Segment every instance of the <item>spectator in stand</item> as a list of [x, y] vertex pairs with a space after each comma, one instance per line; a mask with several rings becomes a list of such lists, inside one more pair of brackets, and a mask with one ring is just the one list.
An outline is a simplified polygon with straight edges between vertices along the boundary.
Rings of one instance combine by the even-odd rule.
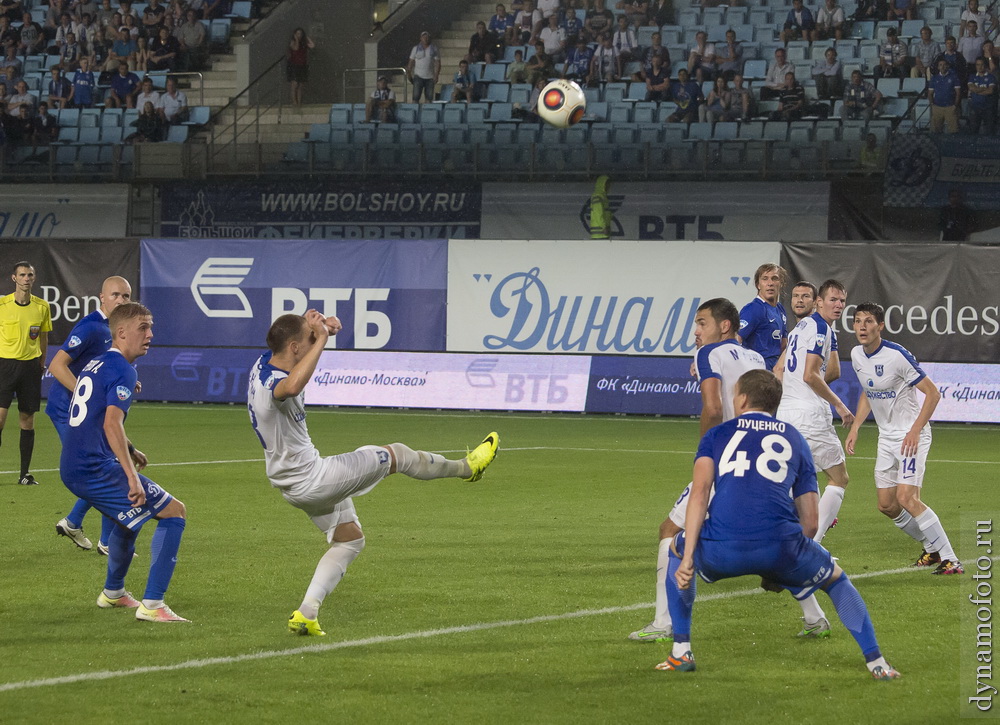
[[542, 26], [542, 15], [540, 11], [536, 9], [532, 0], [526, 0], [522, 10], [517, 13], [515, 20], [515, 33], [514, 37], [516, 44], [525, 45], [533, 45], [537, 42], [538, 36]]
[[0, 84], [4, 89], [7, 99], [16, 92], [16, 86], [22, 79], [15, 66], [6, 66], [3, 70], [3, 76], [0, 80]]
[[661, 102], [667, 101], [670, 89], [670, 77], [669, 72], [663, 65], [662, 56], [658, 55], [652, 55], [652, 67], [645, 74], [645, 81], [647, 92], [645, 98], [646, 101]]
[[937, 42], [932, 40], [932, 29], [925, 25], [920, 31], [920, 40], [912, 43], [909, 50], [909, 56], [912, 62], [910, 70], [910, 77], [929, 79], [932, 71], [935, 67], [935, 60], [943, 51], [942, 46]]
[[612, 82], [621, 76], [620, 58], [612, 43], [610, 34], [606, 34], [601, 37], [600, 45], [595, 51], [592, 59], [588, 82], [592, 86], [602, 82]]
[[734, 104], [734, 94], [728, 87], [728, 82], [724, 76], [719, 75], [714, 79], [713, 87], [704, 104], [699, 107], [699, 121], [713, 123], [717, 121], [730, 122], [735, 121], [742, 117], [742, 109]]
[[483, 62], [492, 64], [502, 57], [503, 49], [503, 43], [495, 32], [487, 30], [486, 22], [478, 21], [476, 27], [476, 31], [470, 39], [469, 50], [466, 59], [469, 63]]
[[678, 79], [671, 84], [671, 98], [677, 107], [674, 113], [667, 117], [666, 122], [670, 123], [681, 122], [689, 124], [698, 120], [699, 114], [699, 106], [704, 100], [700, 83], [690, 79], [689, 71], [683, 68], [678, 71]]
[[526, 67], [528, 74], [528, 82], [534, 85], [542, 78], [547, 79], [555, 76], [555, 66], [550, 56], [545, 52], [543, 43], [539, 41], [535, 44], [536, 53], [526, 62]]
[[[186, 19], [186, 13], [188, 8], [185, 4], [183, 0], [170, 0], [167, 6], [166, 15], [172, 17], [175, 27], [182, 25]], [[198, 12], [196, 11], [196, 17], [198, 16]]]
[[168, 76], [165, 91], [160, 95], [158, 109], [164, 121], [169, 125], [179, 124], [187, 120], [189, 111], [186, 94], [178, 89], [176, 79], [172, 76]]
[[882, 94], [870, 83], [864, 80], [860, 71], [856, 70], [851, 73], [851, 81], [844, 90], [844, 103], [841, 110], [841, 116], [843, 120], [870, 120], [874, 112], [882, 100]]
[[870, 21], [879, 22], [886, 18], [889, 10], [888, 0], [860, 0], [853, 18], [856, 21]]
[[166, 14], [166, 8], [158, 2], [160, 0], [148, 0], [148, 4], [142, 13], [141, 24], [147, 36], [153, 36], [157, 34], [158, 30], [164, 23], [164, 18]]
[[959, 38], [968, 34], [968, 22], [975, 22], [984, 35], [990, 21], [995, 25], [997, 21], [996, 16], [986, 11], [980, 10], [978, 0], [968, 0], [967, 9], [963, 11], [960, 19]]
[[111, 0], [102, 0], [101, 5], [96, 14], [95, 21], [97, 25], [103, 28], [107, 27], [111, 22], [112, 17], [115, 12], [111, 4]]
[[703, 31], [698, 31], [695, 36], [695, 43], [689, 54], [687, 68], [689, 73], [699, 83], [713, 78], [715, 71], [715, 44], [707, 42], [707, 33]]
[[22, 62], [17, 56], [17, 49], [16, 44], [11, 44], [6, 46], [5, 47], [5, 55], [0, 64], [1, 68], [13, 67], [17, 76], [21, 75], [23, 66]]
[[84, 56], [80, 62], [80, 69], [74, 74], [69, 102], [71, 106], [78, 108], [89, 108], [94, 105], [97, 82], [94, 73], [90, 69], [90, 62], [88, 57]]
[[952, 188], [948, 194], [948, 204], [942, 208], [939, 220], [939, 228], [941, 232], [941, 241], [963, 242], [968, 240], [968, 236], [974, 229], [974, 220], [971, 210], [964, 205], [961, 191]]
[[506, 44], [512, 44], [514, 40], [513, 35], [514, 21], [515, 19], [513, 15], [506, 12], [506, 7], [502, 4], [497, 4], [495, 15], [490, 18], [488, 25], [488, 30], [494, 33], [503, 40]]
[[477, 79], [474, 72], [470, 69], [468, 61], [463, 59], [459, 63], [459, 67], [453, 78], [453, 84], [451, 96], [449, 100], [454, 103], [463, 100], [468, 104], [477, 100], [476, 95], [476, 87]]
[[32, 19], [31, 13], [24, 13], [22, 25], [20, 30], [19, 51], [21, 55], [26, 56], [41, 53], [45, 46], [45, 36], [42, 27]]
[[733, 98], [731, 103], [731, 107], [741, 110], [741, 117], [744, 122], [748, 122], [752, 114], [753, 99], [750, 90], [743, 86], [744, 78], [742, 74], [738, 73], [733, 78], [731, 91]]
[[54, 45], [48, 50], [59, 50], [66, 44], [68, 35], [71, 34], [77, 35], [77, 31], [78, 23], [75, 22], [69, 12], [63, 12], [60, 17], [60, 21], [55, 30], [54, 41]]
[[57, 66], [50, 68], [51, 79], [48, 85], [48, 101], [52, 108], [59, 109], [66, 108], [70, 102], [73, 90], [72, 85], [62, 74], [61, 69]]
[[582, 35], [578, 37], [576, 46], [570, 49], [567, 54], [567, 58], [564, 65], [563, 78], [586, 84], [589, 78], [594, 55], [594, 51], [589, 46]]
[[559, 24], [559, 19], [557, 14], [553, 14], [548, 17], [547, 26], [542, 29], [539, 34], [539, 39], [543, 45], [547, 55], [552, 59], [553, 63], [560, 63], [564, 61], [566, 56], [566, 35], [565, 31]]
[[96, 40], [98, 27], [93, 21], [93, 16], [89, 13], [85, 13], [81, 18], [77, 27], [77, 42], [79, 42], [85, 55], [90, 54], [92, 46]]
[[208, 39], [204, 25], [199, 21], [194, 10], [187, 9], [185, 22], [176, 28], [174, 35], [179, 42], [178, 61], [178, 67], [184, 71], [199, 71], [204, 67], [208, 54]]
[[83, 50], [78, 42], [74, 33], [68, 33], [66, 43], [62, 45], [60, 52], [60, 65], [64, 70], [69, 71], [75, 70], [79, 65], [80, 58], [83, 57]]
[[915, 0], [889, 0], [887, 9], [886, 20], [899, 22], [899, 21], [915, 19], [916, 15]]
[[202, 11], [203, 15], [203, 19], [208, 19], [208, 20], [220, 18], [228, 11], [230, 0], [205, 0]]
[[135, 108], [144, 108], [146, 103], [152, 103], [154, 108], [159, 110], [161, 94], [155, 89], [152, 78], [146, 75], [141, 81], [140, 90], [135, 99]]
[[161, 25], [158, 30], [158, 37], [151, 41], [149, 45], [149, 58], [147, 64], [150, 70], [157, 71], [176, 69], [177, 65], [177, 57], [181, 49], [179, 40], [172, 36], [168, 28]]
[[152, 55], [146, 38], [141, 37], [136, 40], [137, 48], [132, 65], [132, 70], [138, 73], [144, 74], [153, 68], [151, 67]]
[[982, 56], [983, 47], [985, 40], [984, 36], [978, 31], [978, 22], [971, 20], [966, 23], [966, 34], [960, 38], [957, 48], [966, 61], [968, 67], [973, 66], [978, 58]]
[[812, 76], [816, 84], [818, 99], [839, 99], [843, 97], [844, 87], [841, 64], [837, 56], [837, 51], [833, 46], [825, 51], [823, 60], [817, 61], [812, 70]]
[[12, 117], [7, 126], [7, 138], [9, 143], [13, 145], [32, 145], [34, 136], [34, 120], [27, 105], [21, 105], [18, 109], [17, 114]]
[[12, 27], [11, 23], [11, 19], [6, 16], [0, 16], [0, 43], [5, 49], [14, 46], [16, 56], [17, 45], [20, 43], [20, 31]]
[[789, 72], [794, 73], [794, 65], [787, 61], [787, 54], [785, 49], [779, 47], [774, 52], [774, 59], [769, 67], [764, 81], [764, 85], [760, 88], [760, 92], [759, 96], [761, 100], [771, 100], [779, 97], [784, 86], [784, 81], [785, 75]]
[[34, 120], [34, 127], [33, 142], [37, 145], [48, 145], [57, 139], [59, 127], [55, 116], [49, 113], [49, 108], [47, 103], [41, 102], [38, 108], [38, 112]]
[[845, 20], [843, 8], [838, 5], [837, 0], [825, 0], [823, 7], [819, 9], [816, 15], [816, 22], [815, 39], [820, 40], [834, 39], [838, 40], [842, 39]]
[[47, 38], [54, 38], [55, 30], [59, 27], [62, 15], [68, 11], [67, 4], [64, 0], [49, 0], [44, 22], [44, 30]]
[[737, 41], [735, 31], [729, 28], [725, 35], [726, 41], [724, 45], [715, 45], [715, 62], [717, 66], [717, 75], [722, 74], [728, 79], [734, 75], [742, 72], [743, 60], [743, 51], [742, 44]]
[[932, 133], [941, 133], [943, 128], [949, 134], [957, 133], [959, 125], [959, 110], [961, 98], [961, 81], [956, 71], [949, 66], [946, 60], [942, 59], [938, 61], [938, 73], [932, 76], [928, 82], [927, 92], [931, 103], [931, 118], [930, 125]]
[[558, 21], [560, 0], [537, 0], [537, 10], [541, 13], [543, 24], [547, 22], [548, 18], [553, 15], [556, 15]]
[[528, 78], [528, 73], [526, 64], [523, 60], [523, 51], [519, 49], [514, 51], [514, 61], [508, 64], [505, 77], [508, 82], [515, 83], [526, 83]]
[[998, 72], [998, 60], [1000, 60], [1000, 52], [992, 42], [986, 41], [983, 46], [983, 56], [990, 72], [996, 75]]
[[388, 87], [389, 78], [382, 74], [377, 80], [376, 88], [372, 92], [366, 104], [366, 113], [365, 122], [369, 124], [374, 116], [380, 123], [396, 123], [396, 101], [394, 91]]
[[994, 74], [990, 72], [985, 59], [981, 57], [975, 60], [976, 73], [969, 78], [968, 87], [969, 109], [969, 132], [975, 135], [981, 132], [991, 136], [995, 134], [997, 114], [997, 80]]
[[786, 44], [790, 41], [800, 39], [808, 41], [815, 40], [816, 32], [816, 21], [811, 11], [804, 6], [803, 0], [792, 0], [792, 7], [789, 11], [780, 35], [781, 41]]
[[296, 106], [301, 106], [302, 102], [304, 87], [308, 80], [309, 68], [308, 52], [314, 47], [314, 43], [306, 34], [305, 30], [300, 27], [294, 30], [287, 49], [286, 66], [286, 77], [290, 84], [292, 104]]
[[601, 36], [612, 31], [614, 21], [614, 17], [611, 11], [605, 8], [604, 0], [594, 0], [594, 6], [586, 15], [584, 27], [585, 31], [585, 37], [589, 40], [599, 40]]
[[576, 45], [579, 38], [585, 35], [584, 21], [577, 14], [576, 9], [571, 7], [561, 9], [561, 16], [560, 25], [565, 33], [567, 51], [571, 49]]
[[879, 64], [874, 70], [874, 79], [885, 78], [904, 78], [907, 74], [907, 50], [905, 44], [899, 41], [897, 30], [891, 26], [887, 31], [887, 40], [880, 46]]
[[110, 87], [107, 92], [104, 101], [107, 108], [135, 108], [135, 99], [140, 87], [140, 82], [138, 76], [130, 71], [126, 63], [121, 63], [116, 74], [110, 79]]
[[646, 0], [618, 0], [615, 6], [616, 10], [622, 11], [625, 15], [630, 26], [636, 28], [644, 24], [646, 21], [650, 3]]
[[628, 22], [628, 18], [624, 15], [618, 15], [618, 27], [612, 38], [612, 43], [618, 54], [622, 65], [638, 60], [639, 47], [636, 39], [636, 35], [634, 30]]
[[164, 140], [166, 136], [166, 124], [156, 110], [153, 103], [146, 102], [139, 117], [130, 124], [136, 128], [136, 132], [128, 136], [124, 141], [131, 144], [147, 142], [159, 142]]
[[0, 0], [0, 17], [6, 17], [9, 21], [13, 21], [19, 19], [23, 16], [24, 10], [21, 0]]
[[795, 121], [801, 119], [805, 108], [805, 94], [804, 89], [796, 80], [794, 73], [790, 72], [785, 75], [785, 83], [779, 101], [778, 109], [772, 112], [768, 118], [772, 121]]
[[124, 18], [130, 15], [138, 22], [139, 18], [137, 11], [133, 8], [131, 0], [120, 0], [119, 4], [118, 11], [122, 18], [123, 23], [124, 25]]
[[18, 110], [22, 105], [28, 108], [29, 116], [34, 117], [38, 103], [38, 98], [28, 91], [27, 83], [22, 79], [17, 82], [16, 87], [16, 92], [8, 100], [8, 113], [13, 116], [20, 115]]
[[414, 101], [420, 103], [422, 97], [427, 102], [434, 102], [434, 90], [439, 78], [441, 62], [439, 52], [436, 46], [432, 44], [429, 31], [423, 31], [420, 36], [420, 41], [411, 51], [407, 67], [407, 77], [414, 87]]
[[960, 83], [965, 83], [968, 75], [968, 68], [967, 63], [963, 55], [958, 51], [956, 39], [952, 36], [948, 36], [945, 41], [945, 49], [943, 53], [936, 58], [934, 68], [939, 70], [940, 66], [939, 61], [944, 60], [948, 65], [951, 70], [955, 72], [959, 79]]
[[136, 40], [143, 34], [139, 23], [134, 16], [130, 15], [124, 16], [122, 28], [128, 32], [132, 40]]
[[138, 43], [132, 39], [127, 29], [116, 30], [109, 28], [105, 33], [117, 33], [117, 38], [113, 44], [105, 65], [101, 70], [115, 73], [121, 65], [127, 69], [135, 69], [135, 57], [138, 50]]
[[671, 60], [668, 49], [662, 43], [662, 37], [660, 32], [654, 32], [651, 37], [651, 45], [646, 48], [642, 56], [642, 68], [640, 72], [640, 78], [645, 81], [652, 68], [652, 58], [655, 56], [660, 56], [662, 69], [669, 75], [671, 70]]
[[651, 0], [647, 13], [647, 24], [659, 27], [666, 25], [673, 24], [675, 17], [673, 4], [673, 0]]
[[88, 14], [90, 15], [92, 19], [95, 18], [100, 6], [96, 0], [79, 0], [73, 4], [71, 9], [72, 13], [76, 19], [82, 22], [83, 15]]

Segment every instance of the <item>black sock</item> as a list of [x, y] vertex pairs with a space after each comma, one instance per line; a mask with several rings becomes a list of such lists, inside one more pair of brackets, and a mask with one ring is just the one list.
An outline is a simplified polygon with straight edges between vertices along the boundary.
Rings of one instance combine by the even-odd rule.
[[26, 430], [22, 429], [20, 434], [21, 477], [28, 475], [31, 460], [33, 452], [35, 434], [35, 430]]

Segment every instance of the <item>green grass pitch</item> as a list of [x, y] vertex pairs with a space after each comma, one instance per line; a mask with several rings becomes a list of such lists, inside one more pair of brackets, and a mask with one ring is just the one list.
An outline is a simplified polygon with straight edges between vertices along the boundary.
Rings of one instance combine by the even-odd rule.
[[[798, 641], [799, 608], [788, 595], [763, 594], [750, 578], [700, 586], [693, 635], [699, 671], [689, 674], [657, 672], [670, 646], [632, 643], [625, 636], [651, 619], [657, 527], [688, 479], [697, 436], [697, 421], [625, 417], [311, 409], [309, 428], [323, 455], [394, 441], [459, 457], [494, 428], [501, 433], [501, 454], [481, 482], [419, 482], [395, 475], [356, 502], [368, 545], [320, 613], [327, 638], [296, 638], [285, 631], [285, 620], [298, 604], [326, 542], [304, 515], [287, 504], [265, 479], [262, 454], [242, 407], [141, 404], [133, 407], [127, 426], [131, 437], [152, 461], [147, 473], [188, 506], [189, 520], [168, 602], [192, 625], [158, 625], [136, 622], [129, 612], [96, 608], [106, 560], [55, 535], [54, 523], [69, 511], [73, 498], [58, 480], [58, 440], [46, 417], [39, 415], [34, 470], [42, 486], [16, 486], [17, 428], [9, 424], [0, 453], [0, 582], [0, 723], [109, 723], [125, 718], [148, 723], [424, 722], [529, 723], [761, 722], [938, 723], [955, 721], [960, 709], [960, 616], [970, 577], [932, 577], [925, 571], [881, 573], [911, 564], [920, 549], [876, 510], [872, 471], [876, 429], [866, 426], [839, 524], [824, 541], [858, 585], [870, 609], [882, 649], [905, 678], [888, 684], [871, 681], [853, 639], [837, 620], [828, 641]], [[964, 515], [997, 510], [998, 429], [984, 426], [938, 425], [923, 498], [937, 511], [963, 559]], [[145, 584], [151, 530], [142, 533], [128, 585], [140, 597]], [[98, 521], [92, 512], [84, 527], [96, 544]], [[829, 598], [819, 595], [825, 611], [835, 620]]]

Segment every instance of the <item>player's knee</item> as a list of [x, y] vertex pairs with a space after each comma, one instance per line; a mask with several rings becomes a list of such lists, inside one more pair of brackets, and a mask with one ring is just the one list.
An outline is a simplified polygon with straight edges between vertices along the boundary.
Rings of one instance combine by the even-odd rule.
[[895, 518], [899, 515], [901, 507], [900, 503], [894, 501], [892, 502], [880, 502], [878, 504], [878, 508], [879, 512], [891, 518]]
[[157, 518], [179, 518], [186, 519], [186, 508], [184, 504], [177, 499], [173, 499], [161, 512]]

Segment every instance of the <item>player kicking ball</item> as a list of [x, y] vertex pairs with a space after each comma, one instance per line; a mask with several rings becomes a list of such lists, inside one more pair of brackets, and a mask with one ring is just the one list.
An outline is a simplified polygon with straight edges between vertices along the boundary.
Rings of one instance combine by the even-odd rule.
[[[859, 399], [856, 417], [846, 441], [847, 453], [853, 456], [860, 429], [869, 413], [873, 411], [878, 430], [878, 450], [874, 474], [877, 490], [879, 511], [892, 519], [896, 526], [923, 545], [923, 551], [914, 565], [920, 567], [938, 565], [933, 573], [939, 575], [960, 574], [964, 571], [935, 512], [919, 499], [932, 436], [929, 422], [941, 397], [938, 387], [926, 375], [910, 352], [898, 344], [883, 339], [884, 309], [876, 303], [865, 303], [857, 306], [854, 316], [854, 329], [859, 345], [852, 350], [852, 362], [863, 391]], [[916, 389], [925, 395], [923, 403], [918, 403]]]
[[401, 443], [362, 447], [348, 453], [322, 458], [310, 438], [306, 424], [304, 390], [315, 370], [329, 338], [342, 328], [337, 317], [325, 318], [312, 308], [304, 315], [284, 314], [273, 322], [267, 334], [268, 351], [257, 360], [249, 376], [248, 408], [251, 424], [265, 452], [266, 475], [289, 503], [305, 512], [326, 537], [330, 547], [319, 562], [301, 604], [288, 620], [288, 630], [299, 635], [325, 636], [317, 620], [321, 604], [342, 579], [348, 567], [361, 552], [366, 542], [351, 498], [369, 492], [385, 477], [396, 472], [421, 480], [455, 477], [471, 482], [479, 480], [498, 452], [499, 434], [491, 432], [464, 460], [449, 460], [437, 454], [413, 450]]
[[[674, 633], [673, 654], [656, 669], [671, 671], [695, 671], [695, 661], [691, 644], [691, 619], [696, 590], [694, 572], [708, 582], [755, 573], [789, 590], [799, 600], [822, 588], [830, 597], [844, 626], [852, 633], [862, 651], [871, 675], [877, 680], [889, 680], [901, 676], [882, 657], [865, 603], [843, 570], [832, 559], [828, 551], [812, 539], [819, 522], [818, 489], [815, 470], [807, 442], [793, 426], [774, 417], [781, 399], [782, 385], [771, 372], [756, 370], [745, 373], [738, 380], [733, 404], [737, 417], [710, 430], [701, 440], [696, 456], [685, 530], [673, 539], [667, 582]], [[709, 496], [714, 484], [715, 494], [709, 506]]]

